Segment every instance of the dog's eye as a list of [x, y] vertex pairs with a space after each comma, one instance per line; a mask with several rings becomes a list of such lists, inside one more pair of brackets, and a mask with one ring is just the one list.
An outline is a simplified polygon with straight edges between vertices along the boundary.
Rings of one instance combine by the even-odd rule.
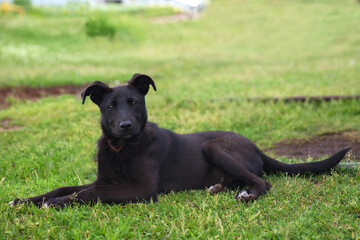
[[114, 107], [113, 105], [109, 105], [107, 108], [111, 110], [115, 108]]
[[128, 100], [128, 101], [131, 106], [133, 106], [137, 104], [137, 102], [135, 100], [131, 99]]

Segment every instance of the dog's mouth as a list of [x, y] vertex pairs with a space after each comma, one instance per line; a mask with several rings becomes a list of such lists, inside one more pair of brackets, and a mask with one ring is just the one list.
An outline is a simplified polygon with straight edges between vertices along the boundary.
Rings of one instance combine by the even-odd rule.
[[131, 131], [121, 131], [113, 134], [116, 138], [121, 139], [128, 139], [136, 137], [138, 134], [137, 132]]
[[129, 139], [135, 136], [133, 135], [121, 135], [117, 137], [124, 139]]
[[140, 131], [139, 127], [135, 126], [125, 129], [121, 129], [120, 127], [116, 126], [113, 125], [115, 124], [103, 123], [103, 121], [101, 125], [104, 132], [105, 132], [107, 136], [113, 139], [117, 139], [122, 140], [120, 139], [127, 140], [128, 140], [132, 138], [136, 138], [140, 133]]

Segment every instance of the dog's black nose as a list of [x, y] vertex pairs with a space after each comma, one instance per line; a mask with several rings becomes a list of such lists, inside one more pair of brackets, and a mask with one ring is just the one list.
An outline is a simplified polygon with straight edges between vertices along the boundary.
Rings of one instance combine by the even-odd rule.
[[122, 123], [121, 121], [119, 125], [121, 129], [126, 129], [131, 127], [132, 125], [131, 121], [123, 121]]

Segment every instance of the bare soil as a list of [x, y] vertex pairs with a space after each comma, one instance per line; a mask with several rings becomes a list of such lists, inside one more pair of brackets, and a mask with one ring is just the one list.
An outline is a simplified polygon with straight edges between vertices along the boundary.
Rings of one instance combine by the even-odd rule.
[[13, 119], [9, 118], [5, 118], [0, 120], [0, 132], [2, 131], [13, 130], [21, 128], [21, 126], [14, 124], [13, 123]]
[[360, 131], [349, 130], [335, 133], [327, 133], [320, 135], [314, 136], [307, 139], [297, 139], [283, 140], [275, 144], [274, 147], [266, 149], [267, 152], [272, 152], [279, 156], [287, 156], [291, 158], [303, 159], [307, 159], [309, 157], [316, 159], [322, 158], [327, 155], [330, 156], [345, 148], [351, 147], [349, 159], [352, 160], [360, 161]]
[[[322, 158], [326, 155], [331, 155], [342, 149], [349, 147], [351, 148], [351, 155], [349, 159], [353, 160], [360, 161], [360, 131], [349, 130], [335, 133], [328, 133], [304, 139], [291, 139], [281, 141], [275, 144], [274, 147], [266, 149], [267, 152], [272, 152], [280, 156], [286, 156], [299, 159], [306, 159], [309, 157], [316, 159]], [[0, 88], [0, 110], [10, 106], [12, 102], [8, 99], [23, 99], [33, 101], [43, 97], [60, 95], [65, 94], [79, 95], [81, 91], [86, 87], [82, 86], [64, 85], [66, 86], [39, 87], [37, 88], [24, 87]], [[12, 124], [13, 120], [5, 118], [0, 120], [0, 131], [16, 130], [22, 126]]]
[[85, 87], [83, 86], [65, 85], [63, 86], [40, 87], [35, 88], [29, 87], [12, 87], [0, 88], [0, 109], [8, 107], [11, 105], [11, 99], [20, 100], [24, 99], [29, 100], [36, 100], [40, 98], [51, 96], [56, 96], [64, 94], [74, 94], [72, 95], [79, 94]]

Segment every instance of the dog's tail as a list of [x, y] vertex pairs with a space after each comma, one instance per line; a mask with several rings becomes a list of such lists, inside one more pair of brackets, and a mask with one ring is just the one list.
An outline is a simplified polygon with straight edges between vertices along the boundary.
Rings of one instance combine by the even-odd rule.
[[292, 174], [304, 174], [308, 172], [317, 173], [325, 172], [330, 170], [330, 169], [335, 167], [343, 158], [347, 152], [351, 148], [347, 148], [342, 150], [330, 157], [324, 160], [320, 161], [304, 163], [288, 164], [280, 162], [274, 159], [263, 154], [264, 167], [264, 171], [267, 173], [282, 172]]

